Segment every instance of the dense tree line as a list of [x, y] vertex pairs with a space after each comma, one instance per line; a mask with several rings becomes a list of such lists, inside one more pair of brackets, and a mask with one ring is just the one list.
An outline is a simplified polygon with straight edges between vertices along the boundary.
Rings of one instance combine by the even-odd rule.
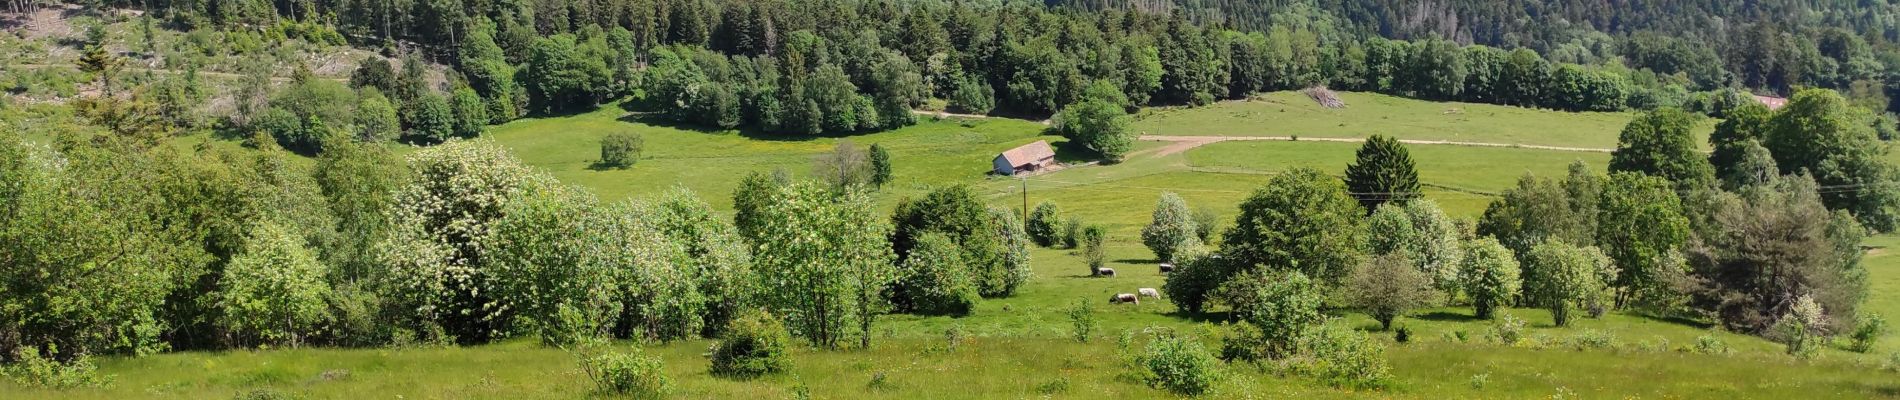
[[[351, 86], [376, 88], [400, 117], [401, 137], [423, 143], [479, 133], [479, 123], [504, 121], [529, 114], [574, 112], [617, 100], [662, 120], [711, 128], [739, 128], [794, 135], [836, 135], [901, 127], [916, 122], [911, 110], [939, 100], [953, 111], [1034, 116], [1064, 115], [1064, 130], [1113, 159], [1123, 146], [1109, 134], [1119, 127], [1108, 106], [1195, 104], [1317, 85], [1425, 98], [1584, 111], [1678, 107], [1718, 116], [1748, 101], [1744, 88], [1777, 94], [1808, 86], [1839, 88], [1859, 105], [1882, 111], [1888, 108], [1887, 59], [1900, 59], [1880, 38], [1843, 31], [1781, 28], [1769, 22], [1723, 27], [1718, 47], [1692, 37], [1615, 27], [1613, 37], [1582, 26], [1581, 43], [1547, 44], [1517, 19], [1499, 19], [1474, 41], [1468, 24], [1436, 36], [1387, 27], [1390, 9], [1283, 2], [1252, 3], [1217, 16], [1270, 15], [1257, 23], [1237, 23], [1199, 11], [1229, 9], [1240, 4], [1185, 4], [1181, 7], [1127, 7], [1109, 2], [1085, 2], [1083, 12], [1008, 2], [618, 0], [598, 2], [530, 1], [488, 3], [455, 1], [323, 2], [299, 6], [257, 1], [176, 1], [148, 5], [179, 26], [200, 29], [237, 29], [297, 20], [334, 29], [359, 46], [398, 48], [453, 68], [446, 81], [426, 81], [417, 63], [403, 62], [399, 71], [379, 61], [366, 64]], [[360, 92], [359, 101], [375, 118], [323, 119], [344, 108], [257, 107], [263, 127], [292, 149], [312, 150], [322, 127], [369, 139], [392, 136], [382, 103]], [[1804, 8], [1768, 8], [1746, 12], [1687, 4], [1635, 11], [1641, 15], [1679, 8], [1765, 17]], [[1439, 16], [1425, 5], [1409, 8], [1428, 20], [1485, 11], [1460, 2]], [[302, 88], [299, 96], [341, 99], [333, 88]], [[295, 97], [257, 95], [294, 105]]]

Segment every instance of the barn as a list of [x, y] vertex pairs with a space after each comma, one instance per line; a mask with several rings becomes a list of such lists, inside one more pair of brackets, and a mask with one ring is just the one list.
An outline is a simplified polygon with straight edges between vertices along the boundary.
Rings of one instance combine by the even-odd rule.
[[1015, 175], [1019, 173], [1033, 172], [1042, 170], [1055, 165], [1055, 153], [1049, 143], [1040, 140], [1004, 152], [995, 157], [993, 161], [993, 171], [999, 175]]

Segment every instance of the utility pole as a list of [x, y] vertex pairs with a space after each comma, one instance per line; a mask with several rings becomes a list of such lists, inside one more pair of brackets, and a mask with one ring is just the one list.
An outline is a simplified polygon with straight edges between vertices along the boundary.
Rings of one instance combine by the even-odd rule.
[[1022, 216], [1021, 220], [1026, 226], [1029, 216], [1030, 211], [1029, 209], [1027, 193], [1027, 183], [1026, 176], [1019, 176], [1019, 179], [1022, 183], [1022, 196], [1023, 206], [1021, 210]]

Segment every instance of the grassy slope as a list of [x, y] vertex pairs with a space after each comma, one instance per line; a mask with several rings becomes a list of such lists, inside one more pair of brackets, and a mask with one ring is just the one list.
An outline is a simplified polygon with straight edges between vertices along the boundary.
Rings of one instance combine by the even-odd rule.
[[[1202, 333], [1201, 323], [1176, 316], [1165, 301], [1111, 308], [1101, 300], [1109, 295], [1162, 284], [1137, 236], [1159, 191], [1177, 191], [1194, 204], [1231, 216], [1233, 205], [1276, 172], [1293, 165], [1313, 166], [1336, 175], [1352, 157], [1350, 143], [1219, 143], [1165, 157], [1138, 156], [1120, 165], [1082, 167], [1030, 178], [1030, 201], [1055, 200], [1069, 213], [1111, 227], [1110, 258], [1124, 275], [1114, 279], [1086, 279], [1084, 263], [1068, 250], [1038, 249], [1032, 254], [1037, 275], [1017, 297], [980, 302], [975, 314], [966, 318], [887, 316], [875, 329], [880, 345], [870, 352], [798, 352], [793, 375], [741, 383], [706, 375], [703, 340], [656, 346], [647, 350], [664, 358], [681, 396], [700, 398], [784, 398], [801, 381], [819, 398], [1008, 398], [1038, 396], [1037, 386], [1066, 378], [1065, 398], [1146, 398], [1164, 395], [1124, 377], [1113, 343], [1118, 332], [1157, 326]], [[1621, 350], [1530, 349], [1448, 340], [1456, 331], [1479, 338], [1489, 324], [1469, 320], [1467, 308], [1441, 308], [1402, 323], [1415, 331], [1415, 343], [1388, 349], [1399, 386], [1369, 397], [1448, 398], [1521, 398], [1573, 393], [1587, 397], [1741, 398], [1876, 397], [1900, 393], [1900, 379], [1867, 366], [1871, 358], [1830, 350], [1816, 363], [1789, 361], [1772, 342], [1637, 316], [1615, 315], [1554, 329], [1543, 311], [1520, 309], [1513, 313], [1532, 322], [1531, 336], [1556, 342], [1592, 329], [1613, 333]], [[226, 398], [249, 388], [266, 387], [322, 399], [362, 396], [417, 398], [570, 398], [583, 396], [588, 384], [567, 354], [521, 342], [471, 348], [192, 352], [103, 360], [103, 368], [119, 381], [109, 388], [56, 392], [24, 390], [0, 380], [0, 398]], [[746, 172], [785, 168], [801, 175], [836, 139], [759, 140], [732, 133], [704, 133], [625, 123], [612, 108], [577, 116], [521, 121], [494, 128], [492, 138], [566, 182], [587, 186], [608, 200], [647, 195], [677, 184], [692, 188], [720, 209], [729, 208], [728, 192]], [[929, 122], [901, 130], [850, 138], [859, 144], [884, 143], [895, 150], [899, 182], [880, 195], [884, 205], [948, 182], [974, 183], [996, 206], [1019, 206], [1021, 181], [983, 177], [992, 153], [1040, 138], [1038, 125], [1019, 121], [989, 120], [968, 122]], [[1412, 146], [1426, 183], [1481, 192], [1506, 188], [1523, 170], [1551, 176], [1579, 157], [1601, 169], [1605, 155], [1508, 149]], [[1219, 397], [1353, 397], [1353, 393], [1330, 390], [1311, 380], [1233, 367]], [[646, 136], [646, 158], [630, 170], [596, 171], [587, 168], [597, 156], [597, 139], [615, 129], [635, 129]], [[1868, 257], [1874, 291], [1866, 309], [1900, 317], [1900, 259], [1882, 250]], [[1084, 345], [1066, 339], [1070, 325], [1061, 311], [1076, 301], [1095, 301], [1104, 339]], [[1708, 333], [1739, 349], [1736, 355], [1710, 356], [1638, 349], [1680, 347]], [[1475, 216], [1484, 199], [1466, 192], [1429, 191], [1457, 215]], [[972, 336], [958, 352], [932, 352], [950, 326]], [[889, 389], [871, 389], [866, 385], [877, 372], [887, 374]], [[1366, 316], [1346, 313], [1347, 323], [1364, 328], [1373, 324]], [[1900, 237], [1883, 236], [1869, 244], [1883, 247], [1900, 244]], [[1900, 338], [1889, 337], [1880, 353], [1900, 350]], [[1159, 148], [1158, 143], [1140, 143], [1137, 153]], [[1561, 120], [1575, 115], [1544, 113], [1541, 118]], [[1488, 383], [1477, 389], [1469, 382], [1481, 374]], [[1614, 141], [1615, 129], [1594, 133]]]
[[[1325, 109], [1298, 92], [1272, 92], [1245, 101], [1221, 103], [1211, 107], [1149, 110], [1139, 115], [1133, 129], [1145, 134], [1187, 136], [1280, 136], [1360, 138], [1375, 134], [1388, 135], [1406, 139], [1438, 140], [1600, 148], [1614, 148], [1617, 142], [1617, 134], [1635, 113], [1566, 113], [1486, 104], [1430, 102], [1371, 93], [1340, 92], [1340, 97], [1349, 105], [1343, 109]], [[1700, 139], [1713, 130], [1714, 120], [1705, 120], [1697, 132]]]

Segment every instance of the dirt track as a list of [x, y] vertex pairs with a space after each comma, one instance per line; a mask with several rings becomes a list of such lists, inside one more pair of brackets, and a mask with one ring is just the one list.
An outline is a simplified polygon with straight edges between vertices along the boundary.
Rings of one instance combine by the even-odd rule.
[[[1171, 142], [1170, 144], [1155, 151], [1153, 156], [1164, 156], [1181, 153], [1207, 144], [1225, 141], [1304, 141], [1325, 142], [1362, 143], [1364, 138], [1332, 138], [1265, 136], [1173, 136], [1143, 135], [1138, 138], [1143, 141]], [[1400, 143], [1418, 145], [1440, 145], [1505, 148], [1515, 148], [1560, 151], [1611, 153], [1615, 149], [1551, 146], [1518, 144], [1407, 139], [1399, 139]]]

